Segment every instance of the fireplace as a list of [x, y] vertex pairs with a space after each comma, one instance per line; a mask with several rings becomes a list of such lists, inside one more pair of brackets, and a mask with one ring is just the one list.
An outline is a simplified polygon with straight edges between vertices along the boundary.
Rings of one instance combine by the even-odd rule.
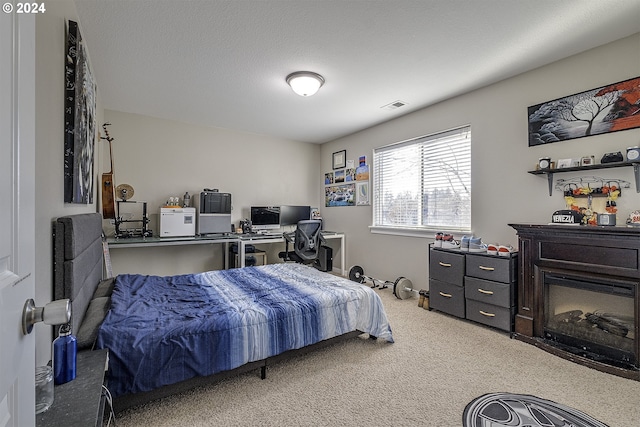
[[607, 372], [640, 381], [640, 350], [638, 329], [640, 306], [639, 298], [640, 268], [640, 230], [623, 227], [536, 225], [511, 224], [518, 231], [520, 272], [514, 337], [535, 345], [561, 357]]
[[636, 360], [634, 353], [635, 344], [634, 303], [634, 284], [603, 279], [595, 282], [590, 278], [562, 274], [544, 273], [544, 339], [550, 345], [554, 345], [567, 351], [588, 358], [623, 368], [634, 369]]

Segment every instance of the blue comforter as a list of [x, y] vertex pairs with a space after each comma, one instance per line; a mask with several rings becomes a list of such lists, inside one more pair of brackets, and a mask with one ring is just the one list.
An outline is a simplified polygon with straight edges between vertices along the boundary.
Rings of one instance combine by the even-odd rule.
[[356, 330], [393, 342], [391, 330], [380, 297], [369, 287], [298, 264], [280, 263], [270, 265], [166, 277], [139, 275], [119, 275], [116, 279], [111, 308], [98, 332], [97, 347], [110, 349], [109, 388], [114, 396], [150, 390], [197, 376], [204, 376], [228, 370]]

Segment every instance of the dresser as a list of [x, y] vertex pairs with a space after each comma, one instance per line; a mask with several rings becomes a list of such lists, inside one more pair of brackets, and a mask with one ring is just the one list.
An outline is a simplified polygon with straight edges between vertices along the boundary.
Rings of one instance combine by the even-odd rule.
[[429, 287], [430, 309], [443, 312], [458, 317], [463, 318], [509, 332], [513, 332], [514, 319], [516, 307], [516, 285], [518, 276], [517, 269], [517, 253], [506, 257], [491, 255], [484, 253], [471, 253], [431, 247], [429, 251]]

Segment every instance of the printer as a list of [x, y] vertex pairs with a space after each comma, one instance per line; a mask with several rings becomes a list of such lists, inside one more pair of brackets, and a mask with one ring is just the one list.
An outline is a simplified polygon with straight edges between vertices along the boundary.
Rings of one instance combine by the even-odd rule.
[[197, 226], [196, 230], [199, 235], [228, 233], [232, 232], [231, 213], [231, 194], [206, 189], [195, 199], [195, 208], [197, 212]]
[[196, 224], [196, 209], [190, 207], [182, 208], [164, 207], [160, 209], [160, 237], [184, 237], [195, 236]]

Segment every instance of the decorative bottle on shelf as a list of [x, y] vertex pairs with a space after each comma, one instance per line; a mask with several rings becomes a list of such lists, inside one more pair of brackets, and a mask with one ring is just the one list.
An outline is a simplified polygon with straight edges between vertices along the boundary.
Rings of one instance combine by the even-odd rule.
[[75, 379], [76, 375], [77, 349], [77, 340], [75, 336], [71, 334], [71, 328], [69, 324], [63, 324], [59, 330], [59, 336], [53, 342], [53, 355], [54, 377], [54, 381], [56, 385], [63, 384]]
[[187, 191], [183, 197], [183, 207], [190, 207], [190, 198], [191, 198], [188, 192]]

